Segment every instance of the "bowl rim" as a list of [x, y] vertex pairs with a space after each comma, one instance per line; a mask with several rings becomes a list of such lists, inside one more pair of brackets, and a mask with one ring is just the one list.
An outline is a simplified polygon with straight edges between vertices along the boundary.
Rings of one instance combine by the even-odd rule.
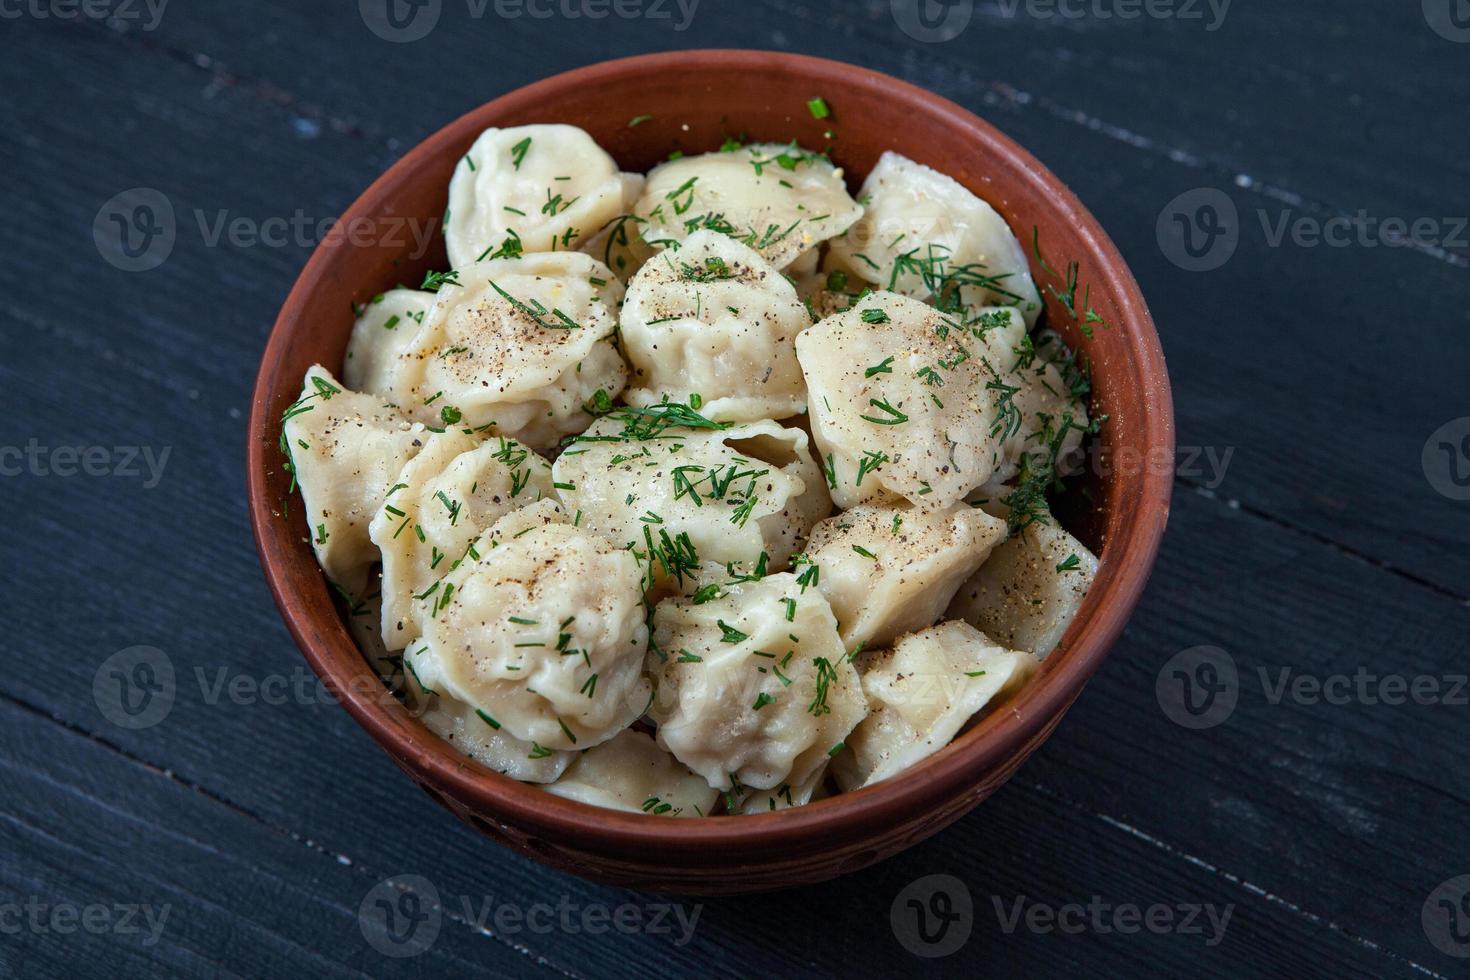
[[[1015, 753], [1028, 751], [1076, 698], [1118, 638], [1146, 586], [1164, 531], [1172, 488], [1172, 467], [1143, 467], [1134, 520], [1106, 542], [1098, 574], [1063, 643], [1066, 654], [1005, 706], [914, 767], [878, 784], [790, 809], [731, 818], [660, 820], [572, 801], [511, 779], [478, 764], [426, 729], [396, 699], [375, 697], [360, 678], [371, 669], [339, 620], [325, 630], [286, 589], [288, 565], [299, 559], [300, 542], [274, 511], [265, 482], [276, 423], [270, 412], [278, 362], [328, 258], [320, 245], [299, 275], [275, 322], [260, 361], [247, 432], [247, 499], [253, 535], [266, 581], [289, 631], [311, 666], [353, 718], [400, 764], [426, 785], [441, 787], [464, 807], [561, 843], [637, 858], [667, 856], [692, 865], [727, 865], [732, 858], [784, 852], [832, 839], [840, 824], [885, 825], [921, 806], [937, 806], [978, 787], [983, 776]], [[1120, 253], [1094, 217], [1055, 175], [997, 128], [952, 101], [897, 78], [851, 64], [803, 55], [744, 49], [693, 49], [609, 60], [555, 75], [511, 91], [459, 117], [415, 146], [372, 183], [342, 215], [342, 221], [377, 212], [415, 161], [448, 151], [510, 112], [535, 105], [544, 93], [572, 85], [594, 90], [606, 80], [631, 73], [684, 72], [712, 67], [746, 71], [785, 70], [826, 86], [821, 91], [880, 88], [884, 98], [908, 101], [946, 119], [957, 139], [979, 142], [1038, 189], [1100, 259], [1087, 275], [1113, 302], [1144, 409], [1140, 423], [1148, 450], [1174, 452], [1172, 396], [1159, 339], [1140, 288]], [[342, 658], [344, 641], [357, 664]]]

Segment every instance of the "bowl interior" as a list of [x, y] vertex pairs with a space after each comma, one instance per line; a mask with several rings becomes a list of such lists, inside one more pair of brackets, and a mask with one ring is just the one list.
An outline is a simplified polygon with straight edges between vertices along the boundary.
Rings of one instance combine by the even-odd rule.
[[[459, 119], [416, 148], [373, 185], [342, 218], [344, 231], [360, 221], [370, 235], [332, 235], [314, 254], [281, 312], [263, 361], [251, 419], [249, 472], [251, 513], [263, 566], [288, 625], [317, 672], [342, 693], [344, 704], [403, 766], [428, 781], [448, 784], [452, 795], [565, 835], [596, 832], [629, 847], [721, 844], [755, 853], [776, 834], [819, 840], [836, 820], [857, 821], [936, 802], [977, 780], [981, 774], [1032, 749], [1078, 692], [1115, 639], [1143, 587], [1167, 515], [1171, 468], [1145, 466], [1148, 459], [1172, 459], [1172, 409], [1157, 337], [1135, 281], [1096, 221], [1044, 167], [989, 126], [952, 103], [887, 76], [835, 62], [767, 52], [692, 51], [605, 63], [522, 88]], [[276, 447], [281, 413], [297, 396], [302, 377], [313, 362], [339, 368], [354, 318], [352, 307], [397, 284], [417, 286], [426, 271], [447, 265], [441, 237], [422, 255], [402, 228], [438, 224], [453, 169], [483, 128], [546, 122], [568, 123], [585, 129], [627, 170], [645, 172], [677, 151], [693, 154], [719, 148], [726, 138], [798, 143], [830, 154], [855, 193], [883, 151], [892, 149], [951, 176], [996, 207], [1030, 250], [1034, 235], [1046, 264], [1033, 254], [1032, 271], [1047, 301], [1046, 320], [1093, 369], [1094, 410], [1108, 415], [1093, 462], [1060, 506], [1063, 522], [1103, 559], [1098, 578], [1061, 648], [1017, 698], [921, 765], [883, 784], [794, 810], [733, 820], [655, 821], [560, 800], [482, 769], [434, 737], [393, 700], [367, 695], [370, 670], [359, 656], [312, 555], [300, 504], [281, 512], [290, 482]], [[1086, 338], [1068, 301], [1070, 263], [1077, 263], [1076, 314], [1084, 297], [1108, 326], [1094, 325]], [[832, 108], [830, 118], [816, 120], [806, 104], [819, 96]]]

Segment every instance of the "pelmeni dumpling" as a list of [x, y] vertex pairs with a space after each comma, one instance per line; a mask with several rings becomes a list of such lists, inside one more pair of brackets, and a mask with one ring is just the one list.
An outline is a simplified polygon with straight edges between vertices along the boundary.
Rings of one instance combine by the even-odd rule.
[[[1045, 513], [995, 549], [983, 566], [959, 589], [946, 615], [968, 622], [1011, 649], [1028, 651], [1043, 659], [1056, 648], [1080, 608], [1097, 573], [1098, 561], [1091, 551]], [[985, 509], [1005, 520], [1010, 512], [1002, 503], [986, 503]]]
[[901, 634], [928, 627], [938, 621], [959, 588], [1006, 536], [1006, 523], [962, 502], [944, 510], [927, 511], [905, 506], [860, 505], [820, 522], [813, 529], [804, 552], [819, 569], [820, 588], [835, 613], [845, 646], [882, 647]]
[[1019, 307], [1029, 327], [1034, 325], [1043, 307], [1021, 244], [1003, 218], [989, 205], [952, 178], [888, 150], [865, 181], [860, 196], [867, 203], [864, 217], [831, 243], [832, 254], [873, 286], [929, 301], [937, 290], [958, 290], [960, 301], [969, 306], [999, 305]]
[[[429, 729], [468, 756], [496, 771], [520, 781], [543, 783], [556, 779], [576, 757], [575, 753], [538, 750], [534, 745], [516, 739], [503, 729], [493, 726], [484, 714], [444, 693], [427, 691], [403, 668], [402, 656], [392, 656], [384, 645], [381, 627], [382, 592], [370, 587], [367, 594], [358, 601], [350, 612], [349, 627], [362, 652], [389, 688], [402, 692], [410, 709]], [[389, 691], [383, 690], [382, 697], [391, 698]]]
[[804, 280], [817, 274], [822, 260], [823, 248], [819, 245], [802, 253], [784, 268], [783, 274], [794, 286]]
[[381, 628], [382, 610], [382, 599], [380, 575], [370, 574], [362, 593], [354, 596], [348, 611], [347, 622], [348, 629], [364, 658], [389, 688], [400, 689], [402, 677], [401, 658], [394, 656], [384, 645]]
[[554, 795], [611, 809], [661, 816], [693, 818], [708, 815], [718, 798], [718, 792], [659, 747], [650, 735], [627, 729], [612, 739], [575, 756], [576, 760], [560, 779], [544, 788]]
[[526, 447], [499, 436], [485, 442], [459, 425], [441, 433], [431, 435], [422, 451], [401, 471], [370, 528], [372, 541], [381, 551], [383, 567], [382, 639], [390, 650], [402, 650], [420, 635], [413, 596], [423, 592], [469, 556], [469, 548], [480, 535], [511, 511], [554, 496], [550, 463]]
[[978, 712], [1001, 702], [1029, 679], [1039, 662], [1029, 654], [1004, 649], [966, 623], [948, 622], [901, 638], [889, 649], [859, 656], [859, 668], [870, 711], [865, 719], [847, 738], [845, 750], [834, 756], [833, 769], [839, 786], [847, 792], [890, 778], [945, 747]]
[[620, 213], [608, 221], [590, 238], [583, 242], [579, 249], [607, 265], [622, 282], [628, 282], [657, 250], [643, 239], [642, 230], [647, 221], [633, 213], [647, 183], [644, 175], [623, 173], [621, 177], [623, 181], [623, 205]]
[[729, 790], [735, 785], [762, 790], [801, 784], [820, 770], [866, 712], [858, 676], [844, 650], [832, 612], [818, 590], [804, 585], [796, 575], [785, 573], [729, 586], [715, 597], [669, 598], [655, 608], [648, 666], [658, 686], [649, 714], [658, 725], [657, 742], [715, 787]]
[[636, 213], [648, 222], [643, 234], [650, 243], [677, 242], [702, 229], [722, 231], [757, 250], [778, 269], [784, 269], [804, 253], [847, 229], [862, 216], [863, 210], [848, 194], [840, 172], [825, 158], [791, 145], [753, 144], [742, 148], [688, 157], [665, 163], [651, 171]]
[[435, 299], [432, 292], [406, 289], [393, 289], [377, 297], [367, 304], [356, 321], [348, 346], [343, 367], [343, 381], [351, 390], [380, 395], [388, 391], [401, 353], [412, 343]]
[[1097, 572], [1098, 560], [1049, 518], [1044, 495], [1078, 465], [1091, 421], [1088, 378], [1056, 334], [1031, 331], [1043, 306], [1024, 248], [997, 210], [956, 181], [895, 153], [885, 153], [854, 202], [840, 168], [795, 144], [736, 145], [628, 175], [583, 131], [569, 125], [485, 130], [454, 171], [443, 225], [453, 271], [429, 276], [423, 291], [393, 289], [359, 309], [339, 383], [314, 367], [283, 425], [321, 565], [349, 596], [350, 628], [391, 697], [404, 697], [430, 730], [485, 766], [573, 801], [664, 817], [768, 813], [883, 780], [939, 750], [1022, 683], [1067, 630]]
[[1084, 436], [1091, 430], [1086, 399], [1089, 387], [1085, 377], [1071, 362], [1071, 354], [1057, 335], [1044, 331], [1028, 348], [1026, 340], [1018, 351], [1014, 370], [1004, 378], [1009, 386], [1019, 389], [1010, 397], [1015, 411], [1002, 446], [1002, 458], [991, 478], [992, 483], [1010, 482], [1019, 472], [1024, 458], [1030, 455], [1037, 464], [1054, 467], [1059, 474], [1071, 474], [1080, 469], [1080, 455]]
[[493, 770], [516, 780], [533, 783], [550, 783], [560, 777], [578, 757], [574, 752], [551, 750], [516, 738], [488, 714], [442, 692], [427, 693], [410, 677], [406, 689], [410, 708], [430, 730], [466, 755]]
[[777, 811], [805, 805], [813, 800], [825, 798], [828, 794], [825, 787], [828, 766], [822, 766], [804, 781], [796, 785], [786, 784], [767, 790], [749, 790], [735, 800], [732, 812], [747, 815]]
[[584, 408], [598, 390], [615, 397], [625, 385], [627, 369], [614, 345], [615, 313], [624, 288], [605, 266], [588, 255], [569, 252], [483, 262], [458, 270], [457, 280], [444, 285], [410, 346], [399, 357], [390, 392], [405, 414], [431, 425], [490, 426], [492, 431], [536, 448], [550, 448], [564, 435], [584, 429], [592, 420]]
[[353, 595], [362, 592], [377, 553], [369, 537], [369, 526], [399, 471], [421, 448], [427, 435], [424, 427], [413, 425], [379, 397], [347, 390], [319, 364], [307, 371], [301, 398], [284, 413], [282, 447], [288, 452], [294, 476], [301, 490], [313, 547], [319, 564], [331, 580]]
[[444, 232], [450, 265], [457, 269], [497, 254], [567, 251], [592, 236], [623, 209], [625, 183], [614, 160], [583, 130], [569, 125], [535, 125], [485, 131], [457, 166], [449, 187], [449, 208], [445, 217]]
[[813, 434], [834, 486], [833, 497], [840, 507], [901, 496], [918, 507], [940, 509], [956, 504], [971, 490], [986, 483], [1004, 459], [1004, 443], [1020, 414], [1011, 403], [1018, 386], [1009, 368], [1017, 360], [1014, 351], [1026, 336], [1024, 322], [1012, 308], [994, 308], [967, 327], [920, 301], [882, 291], [867, 296], [854, 309], [826, 318], [797, 337], [797, 354], [807, 382]]
[[419, 612], [422, 637], [407, 648], [404, 665], [422, 689], [445, 694], [484, 712], [492, 724], [544, 751], [584, 749], [608, 740], [644, 713], [652, 692], [641, 671], [648, 637], [638, 564], [630, 554], [571, 524], [555, 502], [548, 500], [511, 512], [475, 542], [469, 558], [421, 596]]
[[816, 270], [795, 279], [798, 295], [805, 305], [812, 320], [816, 322], [838, 313], [847, 311], [868, 288], [867, 283], [846, 271], [828, 254]]
[[[811, 526], [831, 511], [831, 504], [822, 475], [812, 460], [805, 431], [768, 421], [735, 425], [713, 423], [683, 406], [665, 405], [644, 409], [618, 409], [571, 443], [553, 465], [555, 485], [569, 512], [575, 512], [579, 527], [597, 533], [619, 548], [631, 548], [647, 565], [650, 586], [664, 582], [686, 592], [712, 577], [725, 577], [728, 565], [748, 574], [762, 566], [769, 571], [782, 570]], [[692, 428], [680, 423], [693, 420], [702, 427]]]
[[812, 322], [793, 285], [757, 252], [718, 232], [698, 231], [645, 265], [630, 283], [621, 316], [622, 349], [634, 371], [626, 399], [633, 405], [651, 405], [666, 401], [685, 403], [696, 393], [703, 398], [701, 414], [723, 422], [786, 418], [805, 411], [806, 391], [794, 346], [795, 337]]

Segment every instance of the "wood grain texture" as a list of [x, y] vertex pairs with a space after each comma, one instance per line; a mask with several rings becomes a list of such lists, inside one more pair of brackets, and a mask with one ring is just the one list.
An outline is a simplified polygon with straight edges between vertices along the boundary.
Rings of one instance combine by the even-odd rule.
[[[0, 900], [175, 904], [159, 950], [126, 936], [24, 932], [0, 942], [0, 971], [10, 975], [213, 975], [559, 973], [582, 977], [933, 972], [954, 975], [1458, 976], [1465, 964], [1434, 949], [1420, 928], [1420, 905], [1439, 882], [1470, 871], [1464, 706], [1272, 704], [1258, 672], [1445, 674], [1466, 672], [1470, 554], [1466, 508], [1435, 493], [1419, 470], [1419, 449], [1437, 425], [1463, 414], [1470, 296], [1464, 261], [1400, 249], [1272, 248], [1254, 228], [1216, 273], [1182, 273], [1159, 251], [1154, 222], [1176, 193], [1206, 185], [1228, 190], [1252, 223], [1255, 210], [1425, 216], [1466, 211], [1467, 134], [1461, 122], [1470, 50], [1432, 34], [1409, 3], [1392, 13], [1319, 1], [1238, 7], [1213, 34], [1180, 22], [1080, 23], [1004, 18], [983, 2], [965, 36], [922, 46], [897, 33], [883, 3], [705, 3], [687, 32], [635, 21], [469, 20], [455, 2], [429, 41], [389, 46], [368, 33], [349, 6], [277, 3], [171, 6], [156, 32], [52, 21], [6, 21], [8, 58], [0, 59], [0, 199], [7, 221], [0, 444], [170, 448], [163, 478], [4, 477], [11, 524], [0, 540], [0, 589], [12, 614], [11, 669], [0, 683], [0, 759], [6, 767]], [[709, 44], [793, 48], [888, 70], [976, 109], [1046, 161], [1102, 219], [1145, 286], [1169, 356], [1183, 444], [1236, 450], [1223, 482], [1207, 496], [1183, 476], [1160, 567], [1129, 632], [1055, 735], [1003, 791], [945, 834], [865, 873], [800, 893], [706, 903], [692, 943], [661, 935], [488, 935], [450, 919], [424, 957], [386, 961], [362, 937], [356, 910], [372, 886], [391, 874], [421, 874], [451, 898], [617, 904], [647, 898], [558, 875], [482, 841], [417, 792], [336, 707], [307, 693], [270, 705], [212, 693], [220, 679], [310, 681], [262, 586], [245, 524], [240, 449], [248, 391], [265, 333], [310, 246], [210, 246], [194, 217], [330, 217], [405, 149], [459, 113], [531, 79], [612, 55]], [[1207, 947], [1199, 936], [1004, 933], [992, 904], [1025, 895], [1036, 902], [1234, 903], [1225, 942]], [[178, 244], [162, 269], [127, 275], [101, 261], [89, 233], [101, 203], [137, 185], [163, 190], [181, 217]], [[1170, 724], [1153, 696], [1157, 672], [1174, 653], [1203, 643], [1227, 648], [1242, 671], [1241, 704], [1221, 727], [1193, 733]], [[894, 939], [888, 908], [907, 883], [934, 872], [964, 879], [976, 901], [975, 931], [962, 951], [940, 961], [914, 959]], [[178, 673], [178, 697], [163, 723], [137, 732], [112, 726], [92, 701], [93, 676], [106, 656], [139, 643], [164, 649]]]

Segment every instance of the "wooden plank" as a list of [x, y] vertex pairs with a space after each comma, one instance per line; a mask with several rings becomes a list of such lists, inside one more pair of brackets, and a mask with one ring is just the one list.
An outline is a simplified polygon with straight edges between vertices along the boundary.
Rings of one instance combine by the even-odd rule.
[[[1101, 975], [1180, 970], [1207, 977], [1273, 976], [1283, 970], [1331, 969], [1335, 975], [1387, 975], [1395, 965], [1365, 967], [1362, 952], [1217, 875], [1175, 860], [1158, 867], [1150, 844], [1120, 830], [1103, 831], [1108, 847], [1095, 847], [1098, 830], [1092, 816], [1035, 793], [1007, 792], [968, 821], [978, 841], [1026, 841], [1041, 822], [1052, 828], [1049, 842], [981, 849], [942, 839], [917, 847], [911, 858], [799, 893], [683, 904], [693, 933], [681, 932], [652, 955], [617, 930], [589, 938], [582, 912], [587, 906], [657, 908], [663, 901], [605, 888], [585, 903], [553, 875], [540, 892], [514, 892], [500, 879], [459, 875], [440, 863], [426, 876], [440, 902], [427, 908], [439, 931], [412, 958], [386, 959], [358, 925], [359, 909], [396, 858], [393, 835], [378, 834], [381, 847], [365, 855], [344, 854], [267, 822], [4, 698], [0, 703], [0, 763], [16, 800], [0, 822], [6, 857], [0, 872], [16, 906], [38, 909], [0, 955], [35, 976], [63, 976], [81, 962], [108, 963], [120, 973], [263, 975], [311, 970], [318, 975], [433, 975], [430, 971], [494, 970], [496, 975], [679, 976], [693, 970], [720, 975], [894, 975], [916, 962], [902, 945], [890, 905], [918, 878], [941, 872], [968, 883], [970, 938], [935, 966], [939, 976], [1052, 974], [1084, 964], [1104, 964]], [[485, 908], [538, 902], [574, 910], [539, 940], [542, 954], [523, 949], [520, 934], [489, 935], [472, 924]], [[57, 907], [109, 909], [109, 928], [70, 933], [52, 917]], [[1168, 931], [1143, 931], [1141, 916], [1168, 914]], [[1065, 934], [1047, 914], [1070, 906], [1097, 907], [1064, 911]], [[43, 760], [30, 749], [43, 740], [51, 749]], [[129, 906], [140, 931], [122, 917]]]
[[[170, 775], [110, 749], [103, 743], [0, 698], [0, 754], [8, 800], [0, 824], [6, 938], [0, 957], [8, 975], [74, 977], [81, 965], [106, 966], [108, 975], [266, 976], [271, 975], [360, 976], [378, 972], [385, 960], [369, 943], [359, 921], [359, 908], [384, 873], [273, 827]], [[559, 976], [566, 972], [527, 953], [508, 937], [493, 938], [452, 920], [416, 958], [415, 972], [489, 970], [505, 976]]]
[[[1183, 167], [1232, 179], [1240, 173], [1326, 206], [1409, 209], [1414, 216], [1439, 213], [1452, 182], [1470, 177], [1463, 130], [1447, 107], [1470, 93], [1461, 47], [1435, 35], [1417, 4], [1386, 12], [1313, 0], [1278, 8], [1231, 2], [1216, 30], [1209, 3], [1189, 4], [1202, 18], [1120, 18], [1047, 16], [1044, 4], [1021, 4], [1015, 17], [994, 0], [977, 1], [969, 26], [947, 43], [917, 43], [902, 32], [888, 4], [760, 0], [753, 6], [703, 3], [682, 32], [679, 19], [496, 17], [494, 3], [478, 18], [470, 4], [449, 0], [432, 34], [421, 42], [388, 45], [366, 28], [356, 9], [284, 3], [210, 12], [174, 11], [153, 32], [130, 35], [187, 57], [206, 56], [212, 66], [367, 134], [398, 134], [422, 123], [425, 104], [459, 111], [534, 78], [616, 54], [703, 46], [783, 48], [865, 64], [944, 92], [977, 93], [989, 87], [1046, 116], [1064, 132], [1081, 125]], [[463, 59], [488, 49], [496, 53], [496, 67], [487, 73], [421, 72], [425, 57]], [[1300, 40], [1329, 28], [1332, 44], [1303, 46]], [[313, 42], [324, 35], [335, 40], [329, 52]]]
[[[1470, 846], [1432, 830], [1464, 823], [1470, 802], [1470, 778], [1445, 762], [1459, 751], [1467, 695], [1464, 681], [1470, 609], [1448, 599], [1428, 599], [1420, 588], [1202, 496], [1186, 493], [1177, 500], [1171, 531], [1148, 596], [1118, 647], [1048, 745], [1019, 777], [1096, 813], [1163, 838], [1175, 847], [1401, 956], [1448, 971], [1450, 964], [1425, 943], [1418, 911], [1435, 886], [1470, 866]], [[1219, 726], [1192, 732], [1169, 721], [1155, 692], [1160, 674], [1177, 653], [1202, 645], [1226, 648], [1239, 670], [1238, 704]], [[1377, 679], [1395, 676], [1437, 686], [1436, 703], [1382, 703], [1395, 689], [1366, 681], [1367, 699], [1356, 693], [1360, 669]], [[1336, 705], [1309, 686], [1301, 697], [1290, 684], [1347, 676], [1346, 703]]]

